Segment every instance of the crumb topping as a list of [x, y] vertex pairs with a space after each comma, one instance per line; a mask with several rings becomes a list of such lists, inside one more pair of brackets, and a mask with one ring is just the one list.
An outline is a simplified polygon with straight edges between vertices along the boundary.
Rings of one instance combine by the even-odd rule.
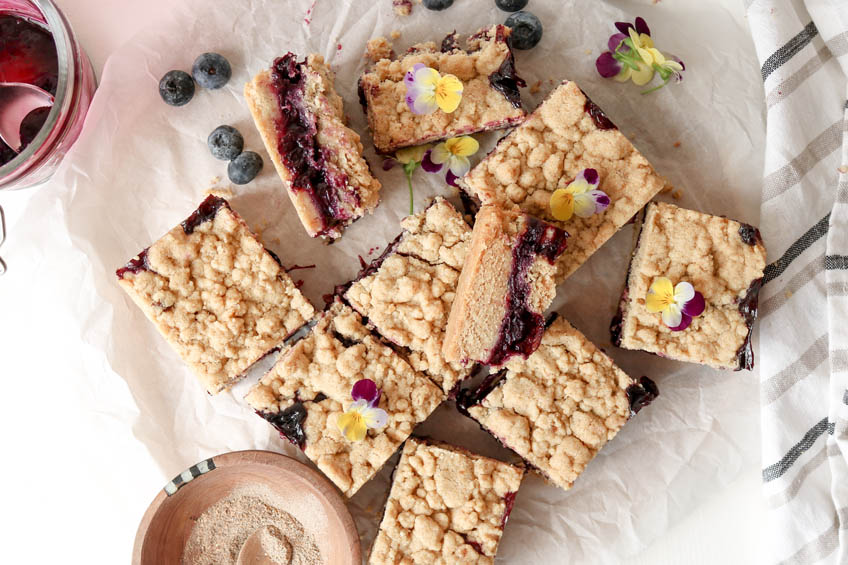
[[405, 230], [395, 251], [386, 258], [376, 272], [353, 283], [344, 296], [352, 306], [366, 318], [380, 334], [394, 343], [410, 350], [409, 361], [415, 369], [426, 373], [446, 392], [450, 392], [457, 383], [469, 375], [471, 369], [463, 364], [446, 362], [441, 351], [448, 317], [455, 295], [456, 286], [471, 231], [458, 212], [445, 199], [439, 198], [423, 212], [406, 218], [401, 222]]
[[120, 273], [119, 284], [156, 326], [166, 340], [192, 369], [209, 393], [214, 394], [230, 386], [251, 366], [312, 317], [314, 310], [276, 260], [262, 245], [239, 216], [226, 204], [220, 207], [211, 219], [199, 223], [188, 235], [182, 226], [175, 227], [146, 250], [146, 268]]
[[392, 564], [428, 565], [467, 564], [493, 564], [508, 509], [507, 497], [518, 490], [524, 471], [511, 465], [442, 444], [429, 444], [411, 438], [405, 445], [401, 459], [396, 469], [384, 516], [368, 562], [373, 565]]
[[392, 44], [387, 38], [381, 36], [367, 40], [365, 57], [373, 62], [379, 61], [382, 59], [391, 59], [394, 55]]
[[[749, 246], [740, 235], [742, 223], [664, 203], [652, 203], [647, 209], [638, 245], [631, 263], [621, 334], [621, 346], [630, 349], [641, 349], [680, 360], [706, 364], [718, 368], [738, 368], [738, 351], [748, 338], [749, 328], [739, 309], [739, 303], [746, 295], [754, 282], [763, 276], [766, 252], [761, 240]], [[704, 296], [706, 307], [702, 315], [693, 319], [691, 325], [683, 331], [672, 331], [662, 323], [660, 315], [648, 312], [645, 305], [645, 298], [654, 278], [666, 276], [675, 284], [687, 280]]]
[[[650, 164], [616, 128], [600, 129], [586, 110], [587, 98], [574, 82], [563, 82], [522, 124], [501, 140], [493, 151], [464, 177], [458, 181], [460, 185], [484, 203], [506, 207], [516, 206], [528, 213], [542, 218], [566, 230], [570, 235], [568, 247], [558, 261], [557, 281], [561, 282], [581, 265], [622, 226], [628, 222], [652, 197], [666, 186], [666, 181], [656, 173]], [[585, 168], [595, 168], [600, 176], [600, 189], [609, 195], [612, 204], [602, 213], [586, 218], [573, 217], [567, 222], [557, 222], [551, 214], [549, 204], [552, 193], [558, 188], [565, 187]]]
[[528, 359], [512, 358], [507, 364], [502, 384], [486, 396], [480, 404], [469, 408], [469, 414], [501, 441], [563, 489], [569, 489], [593, 457], [623, 426], [629, 417], [630, 406], [625, 389], [634, 382], [602, 352], [560, 316], [546, 331], [540, 346]]
[[[279, 412], [300, 401], [307, 415], [302, 425], [305, 435], [304, 452], [318, 467], [349, 498], [375, 474], [408, 436], [416, 425], [426, 419], [444, 398], [442, 391], [363, 327], [359, 314], [337, 301], [322, 316], [308, 335], [285, 350], [276, 364], [247, 395], [246, 399], [253, 408], [262, 414]], [[382, 392], [380, 407], [388, 413], [388, 425], [381, 430], [370, 429], [362, 442], [351, 442], [343, 437], [336, 423], [337, 419], [352, 402], [351, 389], [359, 379], [371, 379]]]
[[[417, 145], [452, 136], [508, 127], [521, 121], [525, 114], [523, 109], [515, 107], [503, 94], [491, 87], [490, 78], [512, 56], [506, 39], [511, 31], [503, 26], [494, 26], [488, 30], [482, 30], [467, 40], [468, 52], [454, 47], [444, 52], [431, 42], [414, 45], [401, 60], [382, 59], [360, 77], [360, 90], [363, 97], [369, 124], [376, 147], [380, 152], [389, 153], [401, 147]], [[463, 82], [462, 100], [457, 110], [450, 114], [439, 111], [426, 115], [414, 115], [406, 104], [406, 87], [403, 81], [405, 73], [419, 62], [444, 74], [453, 74]]]

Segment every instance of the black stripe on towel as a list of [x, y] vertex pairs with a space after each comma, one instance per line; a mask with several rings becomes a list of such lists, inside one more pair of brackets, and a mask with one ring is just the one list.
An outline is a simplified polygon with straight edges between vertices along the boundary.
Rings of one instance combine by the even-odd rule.
[[801, 455], [811, 447], [820, 436], [826, 432], [833, 435], [835, 428], [835, 423], [829, 422], [825, 417], [806, 433], [803, 438], [788, 451], [781, 460], [765, 468], [762, 473], [764, 483], [778, 478], [784, 474], [795, 462]]
[[763, 81], [765, 81], [769, 75], [789, 60], [809, 43], [818, 34], [818, 30], [813, 22], [810, 22], [805, 28], [789, 41], [770, 56], [768, 58], [763, 65], [761, 71]]
[[767, 266], [764, 271], [763, 283], [765, 284], [781, 275], [785, 271], [789, 264], [814, 243], [828, 233], [830, 213], [828, 213], [789, 247], [782, 257]]
[[848, 270], [848, 256], [844, 255], [826, 255], [825, 258], [825, 270]]

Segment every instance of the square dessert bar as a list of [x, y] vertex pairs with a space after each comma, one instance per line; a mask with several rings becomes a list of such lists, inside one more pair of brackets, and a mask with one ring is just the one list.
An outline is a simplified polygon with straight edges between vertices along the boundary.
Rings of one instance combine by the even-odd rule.
[[491, 374], [477, 390], [463, 396], [459, 404], [461, 409], [510, 449], [514, 451], [551, 482], [564, 489], [569, 489], [594, 456], [622, 428], [629, 418], [659, 395], [656, 386], [648, 377], [633, 379], [616, 366], [611, 359], [589, 341], [563, 318], [556, 318], [545, 333], [540, 346], [528, 359], [512, 358], [503, 371]]
[[372, 548], [369, 561], [370, 565], [399, 564], [420, 565], [493, 564], [498, 545], [524, 473], [523, 469], [442, 443], [426, 442], [411, 438], [405, 444], [400, 461], [395, 471], [392, 485], [378, 533]]
[[[677, 360], [704, 364], [721, 369], [752, 369], [754, 362], [750, 336], [757, 315], [758, 297], [765, 265], [766, 251], [758, 230], [747, 224], [663, 203], [651, 203], [645, 211], [617, 315], [611, 325], [612, 341], [622, 348], [646, 351]], [[664, 324], [661, 314], [648, 312], [646, 297], [655, 280], [664, 276], [675, 285], [686, 281], [703, 296], [705, 307], [702, 314], [691, 319], [691, 324], [681, 331], [675, 331]]]
[[[566, 81], [556, 88], [542, 104], [518, 127], [501, 140], [493, 151], [465, 176], [458, 181], [462, 188], [485, 204], [519, 208], [528, 213], [552, 222], [570, 232], [569, 246], [558, 262], [557, 281], [561, 282], [581, 265], [656, 194], [667, 186], [666, 182], [594, 103], [572, 82]], [[553, 191], [565, 187], [585, 169], [596, 169], [600, 179], [599, 189], [607, 194], [611, 202], [604, 211], [585, 218], [574, 216], [566, 222], [557, 222], [551, 212], [550, 202]]]
[[[360, 100], [365, 110], [375, 145], [380, 152], [389, 153], [399, 148], [417, 145], [454, 136], [509, 127], [519, 123], [525, 116], [518, 89], [525, 82], [517, 76], [508, 40], [511, 30], [503, 25], [495, 25], [488, 29], [483, 29], [466, 40], [467, 50], [459, 49], [455, 33], [446, 37], [439, 48], [432, 42], [412, 46], [400, 60], [382, 59], [362, 75], [359, 81]], [[439, 109], [430, 114], [422, 115], [414, 114], [407, 105], [404, 75], [419, 62], [444, 74], [453, 74], [463, 83], [462, 99], [457, 109], [449, 114]]]
[[[426, 377], [415, 370], [388, 346], [373, 336], [363, 324], [360, 316], [337, 300], [322, 314], [309, 334], [284, 350], [276, 364], [245, 397], [248, 403], [286, 438], [302, 449], [307, 457], [348, 497], [353, 496], [373, 476], [401, 445], [416, 425], [426, 419], [445, 397], [444, 393]], [[339, 430], [337, 420], [352, 403], [352, 387], [359, 379], [371, 379], [381, 392], [379, 407], [388, 414], [387, 426], [378, 430], [370, 429], [362, 441], [349, 441]]]
[[295, 54], [289, 53], [273, 61], [271, 68], [260, 72], [244, 87], [245, 98], [261, 136], [303, 225], [310, 236], [334, 239], [341, 236], [343, 228], [375, 208], [379, 202], [380, 183], [372, 174], [369, 166], [362, 154], [363, 150], [359, 135], [345, 125], [342, 100], [333, 87], [333, 74], [320, 55], [310, 55], [303, 61], [297, 62]]
[[459, 212], [447, 201], [440, 197], [422, 212], [405, 218], [401, 223], [404, 230], [383, 255], [366, 267], [344, 292], [343, 297], [351, 306], [368, 319], [370, 325], [385, 338], [408, 351], [407, 357], [414, 368], [427, 374], [447, 393], [471, 373], [471, 366], [458, 362], [447, 362], [441, 353], [449, 314], [455, 297], [457, 284], [471, 237], [471, 230]]
[[519, 354], [526, 358], [538, 347], [544, 330], [543, 312], [549, 307], [555, 296], [555, 262], [566, 248], [567, 233], [559, 228], [516, 210], [508, 210], [488, 205], [481, 208], [476, 217], [470, 246], [459, 281], [445, 336], [443, 350], [445, 358], [453, 363], [471, 360], [491, 365], [501, 365], [514, 355]]
[[227, 388], [240, 378], [250, 366], [273, 350], [314, 315], [314, 310], [286, 273], [277, 256], [265, 249], [241, 218], [224, 199], [210, 195], [191, 216], [138, 255], [116, 273], [120, 285], [156, 326], [165, 339], [192, 369], [210, 394], [215, 394]]

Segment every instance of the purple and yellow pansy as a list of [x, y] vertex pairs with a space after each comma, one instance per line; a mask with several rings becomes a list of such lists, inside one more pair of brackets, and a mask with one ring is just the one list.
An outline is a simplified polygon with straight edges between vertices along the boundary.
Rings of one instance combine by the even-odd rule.
[[446, 113], [453, 113], [459, 105], [462, 98], [463, 84], [456, 76], [449, 74], [442, 75], [436, 70], [418, 62], [406, 74], [403, 81], [406, 86], [406, 102], [411, 111], [416, 114], [430, 114], [439, 109]]
[[654, 280], [649, 289], [646, 298], [646, 309], [652, 313], [661, 313], [663, 323], [673, 331], [681, 331], [687, 328], [691, 323], [692, 319], [701, 315], [705, 308], [705, 301], [703, 295], [694, 289], [692, 284], [684, 281], [673, 285], [672, 281], [666, 277], [659, 277]]
[[426, 172], [437, 173], [446, 168], [446, 182], [452, 186], [457, 186], [456, 181], [470, 170], [470, 162], [469, 157], [474, 155], [479, 149], [479, 143], [472, 136], [461, 136], [448, 139], [436, 145], [426, 153], [422, 162], [422, 167]]
[[593, 168], [588, 168], [581, 171], [572, 182], [565, 187], [555, 190], [551, 196], [549, 204], [552, 216], [558, 221], [569, 221], [574, 214], [583, 219], [604, 211], [610, 205], [610, 198], [606, 193], [598, 189], [600, 180], [597, 170]]
[[378, 407], [381, 396], [381, 392], [373, 381], [369, 379], [361, 379], [353, 385], [351, 395], [354, 401], [338, 419], [337, 424], [341, 433], [348, 441], [357, 442], [362, 440], [366, 437], [368, 429], [380, 429], [386, 426], [388, 418], [387, 412]]

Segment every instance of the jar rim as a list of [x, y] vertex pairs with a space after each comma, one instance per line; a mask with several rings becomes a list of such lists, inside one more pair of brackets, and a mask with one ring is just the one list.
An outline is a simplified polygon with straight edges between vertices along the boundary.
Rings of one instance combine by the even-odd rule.
[[48, 29], [52, 36], [56, 50], [58, 66], [57, 81], [57, 86], [53, 104], [47, 118], [35, 138], [14, 158], [0, 167], [0, 184], [7, 177], [11, 177], [20, 168], [26, 167], [27, 162], [39, 151], [51, 135], [54, 129], [59, 122], [67, 102], [71, 98], [70, 93], [73, 83], [75, 61], [70, 30], [63, 16], [56, 5], [52, 0], [28, 0], [43, 16]]

